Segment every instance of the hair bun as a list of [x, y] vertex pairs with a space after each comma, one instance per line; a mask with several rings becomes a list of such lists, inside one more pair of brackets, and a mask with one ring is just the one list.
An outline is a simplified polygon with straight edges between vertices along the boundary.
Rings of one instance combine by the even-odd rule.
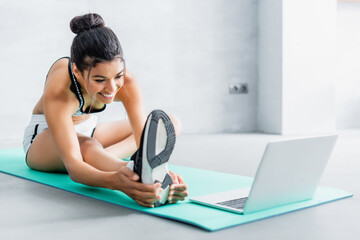
[[95, 28], [100, 27], [104, 27], [105, 25], [103, 18], [99, 15], [95, 13], [90, 13], [84, 15], [75, 17], [71, 20], [70, 25], [71, 31], [76, 34]]

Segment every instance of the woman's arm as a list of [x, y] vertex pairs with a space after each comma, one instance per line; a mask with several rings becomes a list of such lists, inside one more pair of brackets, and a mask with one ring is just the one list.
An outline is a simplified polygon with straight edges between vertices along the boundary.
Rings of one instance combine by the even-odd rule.
[[127, 167], [123, 167], [116, 171], [108, 172], [100, 170], [86, 163], [83, 158], [80, 149], [80, 145], [78, 139], [77, 134], [73, 125], [72, 115], [76, 110], [79, 104], [76, 98], [69, 89], [67, 82], [69, 82], [67, 68], [66, 71], [61, 71], [51, 75], [46, 84], [43, 99], [43, 110], [52, 136], [58, 149], [59, 154], [72, 180], [89, 186], [102, 187], [121, 191], [128, 195], [141, 205], [149, 207], [153, 206], [154, 202], [158, 201], [160, 184], [147, 185], [137, 182], [140, 178]]
[[140, 144], [141, 135], [146, 121], [146, 116], [144, 108], [143, 99], [142, 93], [139, 85], [134, 75], [126, 69], [126, 72], [124, 82], [124, 86], [119, 90], [115, 98], [115, 101], [121, 101], [123, 104], [128, 115], [132, 128], [135, 138], [138, 148]]
[[43, 104], [44, 114], [49, 127], [49, 130], [55, 142], [62, 160], [72, 180], [83, 183], [90, 186], [107, 187], [109, 183], [105, 181], [109, 178], [109, 173], [100, 171], [88, 164], [84, 162], [81, 154], [80, 147], [75, 129], [73, 125], [72, 117], [72, 113], [75, 112], [78, 104], [77, 100], [66, 87], [67, 84], [62, 84], [65, 76], [61, 72], [55, 75], [46, 84], [44, 94]]

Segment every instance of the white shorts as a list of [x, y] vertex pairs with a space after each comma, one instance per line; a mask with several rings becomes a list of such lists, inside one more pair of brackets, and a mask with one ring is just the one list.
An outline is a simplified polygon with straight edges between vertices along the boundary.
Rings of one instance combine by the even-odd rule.
[[[23, 148], [26, 155], [32, 143], [37, 136], [38, 135], [45, 130], [49, 128], [48, 127], [45, 117], [45, 115], [41, 114], [33, 114], [29, 124], [26, 128], [24, 132], [23, 144]], [[78, 124], [74, 125], [76, 132], [84, 135], [90, 137], [92, 137], [94, 133], [97, 123], [97, 116], [95, 115], [90, 115], [90, 118]]]

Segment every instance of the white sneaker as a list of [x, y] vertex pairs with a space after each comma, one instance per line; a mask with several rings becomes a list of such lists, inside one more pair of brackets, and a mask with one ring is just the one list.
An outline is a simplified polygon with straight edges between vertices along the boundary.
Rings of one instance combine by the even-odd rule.
[[130, 159], [134, 161], [134, 172], [138, 174], [142, 183], [149, 184], [153, 184], [159, 182], [163, 185], [161, 187], [164, 191], [160, 193], [161, 199], [157, 202], [153, 204], [157, 207], [166, 204], [169, 188], [173, 182], [169, 172], [167, 164], [174, 147], [176, 139], [174, 127], [170, 119], [166, 113], [160, 110], [154, 110], [149, 115], [145, 124], [145, 127], [143, 131], [139, 148]]

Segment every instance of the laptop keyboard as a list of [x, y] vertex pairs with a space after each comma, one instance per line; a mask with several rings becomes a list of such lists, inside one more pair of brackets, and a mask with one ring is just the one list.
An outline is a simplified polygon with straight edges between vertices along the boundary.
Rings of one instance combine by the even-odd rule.
[[217, 204], [233, 208], [238, 209], [243, 209], [244, 206], [247, 199], [247, 197], [243, 197], [245, 198], [239, 198], [235, 199], [222, 202], [215, 203]]

